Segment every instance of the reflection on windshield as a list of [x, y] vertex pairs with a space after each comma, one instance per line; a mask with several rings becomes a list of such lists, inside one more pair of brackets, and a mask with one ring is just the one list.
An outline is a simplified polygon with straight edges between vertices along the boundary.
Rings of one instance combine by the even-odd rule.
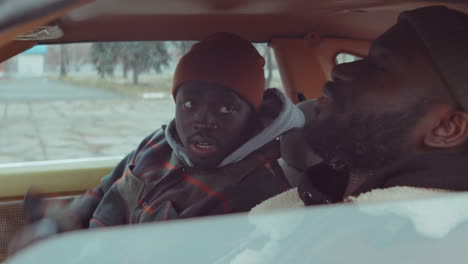
[[[216, 262], [233, 264], [244, 263], [294, 263], [298, 262], [313, 263], [343, 263], [351, 260], [361, 254], [368, 255], [358, 262], [361, 263], [441, 263], [445, 257], [460, 260], [459, 255], [467, 253], [463, 247], [467, 233], [450, 234], [463, 224], [464, 230], [468, 231], [467, 221], [468, 217], [468, 196], [464, 194], [453, 195], [449, 199], [446, 193], [442, 193], [431, 198], [392, 202], [334, 206], [318, 209], [321, 213], [314, 214], [310, 211], [299, 210], [289, 214], [275, 213], [271, 215], [249, 215], [249, 221], [256, 226], [256, 236], [262, 233], [265, 237], [259, 246], [258, 239], [252, 237], [239, 248], [234, 250]], [[416, 259], [426, 259], [422, 262], [405, 261], [405, 255], [400, 251], [411, 252], [409, 255], [420, 254]], [[437, 258], [427, 250], [434, 249]], [[387, 261], [383, 261], [378, 259], [386, 257]], [[400, 254], [392, 257], [392, 252]], [[350, 210], [346, 215], [346, 208]], [[454, 251], [459, 254], [454, 256]], [[442, 253], [446, 248], [447, 252]]]
[[249, 216], [245, 214], [217, 217], [210, 217], [164, 223], [146, 224], [73, 233], [57, 237], [39, 244], [24, 251], [7, 262], [12, 264], [35, 263], [113, 263], [152, 263], [159, 261], [166, 263], [356, 263], [364, 264], [427, 263], [465, 263], [468, 256], [466, 248], [466, 238], [468, 234], [468, 216], [467, 212], [468, 194], [454, 194], [427, 199], [355, 205], [345, 204], [294, 209]]
[[[460, 224], [468, 219], [468, 209], [466, 197], [462, 195], [452, 197], [449, 204], [443, 199], [433, 198], [429, 200], [421, 200], [419, 199], [396, 203], [385, 203], [372, 206], [362, 206], [361, 210], [367, 214], [376, 216], [395, 215], [407, 219], [412, 223], [415, 230], [422, 236], [430, 238], [442, 238], [446, 236]], [[445, 197], [447, 194], [442, 193], [436, 196]]]

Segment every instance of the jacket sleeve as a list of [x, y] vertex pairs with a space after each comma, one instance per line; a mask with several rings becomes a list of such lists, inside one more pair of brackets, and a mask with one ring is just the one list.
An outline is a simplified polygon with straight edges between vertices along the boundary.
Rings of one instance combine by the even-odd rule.
[[[102, 199], [104, 195], [116, 181], [122, 177], [135, 152], [131, 152], [121, 160], [118, 164], [112, 171], [102, 179], [100, 184], [93, 188], [88, 190], [82, 195], [73, 200], [68, 206], [65, 211], [65, 218], [59, 220], [59, 225], [63, 231], [79, 228], [88, 228], [90, 219], [91, 219], [96, 208]], [[71, 225], [65, 221], [77, 222]], [[76, 228], [74, 224], [79, 224]]]
[[111, 173], [104, 177], [99, 185], [94, 188], [89, 190], [84, 194], [78, 197], [68, 205], [59, 200], [48, 200], [33, 191], [29, 191], [26, 195], [24, 201], [24, 211], [27, 224], [15, 234], [15, 236], [9, 244], [8, 253], [12, 254], [38, 241], [49, 237], [61, 232], [83, 228], [87, 228], [89, 224], [89, 220], [104, 194], [117, 179], [119, 179], [132, 157], [134, 152], [131, 152], [115, 167]]
[[57, 231], [61, 232], [88, 227], [91, 218], [96, 208], [104, 195], [114, 183], [123, 175], [135, 152], [133, 151], [123, 158], [113, 170], [109, 174], [102, 178], [101, 183], [76, 198], [68, 204], [64, 204], [61, 200], [53, 200], [43, 199], [41, 195], [36, 194], [32, 191], [27, 193], [24, 200], [24, 210], [27, 223], [36, 223], [44, 219], [51, 221], [57, 225]]
[[[148, 135], [144, 140], [142, 140], [136, 150], [133, 151], [126, 155], [109, 174], [102, 178], [101, 183], [95, 187], [86, 191], [86, 192], [75, 199], [55, 218], [52, 212], [52, 218], [57, 221], [60, 232], [83, 228], [88, 228], [91, 219], [97, 207], [107, 192], [111, 189], [112, 185], [120, 179], [126, 172], [130, 164], [134, 163], [140, 151], [154, 135], [156, 135], [160, 129]], [[46, 213], [45, 217], [48, 217]]]

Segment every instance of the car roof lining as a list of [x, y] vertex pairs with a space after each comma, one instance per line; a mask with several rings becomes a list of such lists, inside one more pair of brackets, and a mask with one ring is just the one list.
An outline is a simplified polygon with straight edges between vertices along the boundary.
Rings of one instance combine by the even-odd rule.
[[[252, 41], [259, 42], [267, 42], [275, 37], [299, 38], [310, 32], [315, 32], [322, 36], [368, 40], [372, 40], [393, 24], [401, 11], [428, 5], [442, 4], [468, 13], [468, 5], [462, 1], [380, 0], [318, 0], [314, 1], [304, 0], [198, 0], [178, 1], [156, 0], [96, 0], [91, 3], [76, 9], [62, 16], [56, 22], [64, 31], [64, 36], [56, 39], [38, 41], [43, 44], [103, 41], [143, 41], [166, 40], [199, 40], [215, 32], [227, 31], [239, 34]], [[26, 5], [31, 1], [23, 0], [4, 0], [0, 5], [0, 31], [25, 18], [31, 18], [45, 10], [71, 4], [79, 0], [37, 0], [32, 4]]]
[[154, 0], [97, 0], [92, 3], [77, 9], [62, 17], [58, 22], [65, 34], [62, 39], [43, 41], [47, 43], [100, 41], [163, 40], [199, 40], [215, 32], [226, 31], [237, 33], [252, 41], [261, 42], [266, 42], [275, 37], [301, 37], [310, 32], [315, 32], [323, 36], [371, 40], [380, 34], [393, 24], [401, 11], [433, 4], [441, 4], [464, 11], [468, 13], [468, 5], [452, 1], [357, 0], [323, 0], [319, 1], [297, 0], [284, 1], [280, 0], [202, 0], [180, 1]]

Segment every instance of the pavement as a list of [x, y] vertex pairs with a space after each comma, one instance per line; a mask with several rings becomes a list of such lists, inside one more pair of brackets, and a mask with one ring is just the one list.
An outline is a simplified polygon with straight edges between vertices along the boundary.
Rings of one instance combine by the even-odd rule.
[[125, 98], [123, 95], [109, 91], [102, 90], [91, 87], [85, 87], [73, 85], [58, 81], [49, 80], [45, 78], [26, 78], [20, 79], [4, 80], [0, 82], [0, 102], [11, 101], [40, 101], [63, 100], [87, 100]]
[[172, 98], [162, 98], [147, 100], [123, 96], [119, 94], [90, 87], [79, 87], [56, 81], [50, 81], [42, 79], [24, 79], [22, 80], [1, 80], [0, 85], [0, 163], [4, 163], [82, 158], [124, 155], [136, 148], [141, 140], [153, 131], [170, 121], [174, 117], [175, 107]]

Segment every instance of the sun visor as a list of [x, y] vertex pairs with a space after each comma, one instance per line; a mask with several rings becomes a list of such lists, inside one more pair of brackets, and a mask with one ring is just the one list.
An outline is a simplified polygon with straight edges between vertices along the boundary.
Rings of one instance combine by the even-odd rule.
[[41, 26], [32, 30], [30, 30], [27, 32], [23, 34], [17, 35], [14, 40], [29, 41], [48, 40], [61, 38], [64, 34], [61, 28], [56, 24], [53, 25]]
[[[5, 1], [0, 1], [0, 62], [25, 50], [35, 45], [37, 40], [55, 39], [63, 36], [63, 32], [58, 25], [52, 23], [72, 10], [94, 1], [95, 0], [37, 0], [33, 1], [27, 0], [7, 0]], [[21, 41], [27, 42], [20, 45]]]

